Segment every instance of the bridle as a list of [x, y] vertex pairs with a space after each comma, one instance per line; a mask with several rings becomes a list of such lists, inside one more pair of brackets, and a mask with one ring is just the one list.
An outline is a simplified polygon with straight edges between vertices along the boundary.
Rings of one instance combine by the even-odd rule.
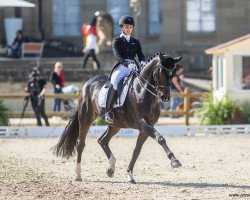
[[[163, 90], [167, 87], [169, 87], [170, 89], [171, 83], [171, 77], [172, 79], [176, 70], [176, 65], [173, 69], [169, 69], [162, 66], [162, 64], [159, 64], [159, 65], [156, 70], [156, 71], [153, 76], [154, 76], [155, 86], [157, 93], [159, 90]], [[163, 72], [164, 74], [168, 80], [168, 82], [167, 86], [160, 83], [160, 75], [163, 70]]]
[[[168, 69], [164, 67], [163, 67], [161, 63], [159, 63], [158, 66], [155, 71], [153, 75], [153, 77], [155, 82], [155, 86], [150, 83], [145, 79], [136, 71], [134, 71], [137, 77], [138, 77], [139, 83], [141, 86], [142, 87], [146, 84], [147, 84], [154, 90], [152, 90], [147, 87], [146, 86], [146, 90], [152, 94], [154, 96], [162, 101], [161, 97], [159, 95], [159, 91], [163, 90], [167, 87], [171, 88], [170, 87], [171, 83], [170, 82], [171, 79], [174, 75], [176, 70], [176, 66], [172, 69]], [[168, 86], [166, 86], [160, 83], [160, 75], [162, 69], [165, 73], [163, 74], [166, 75], [169, 82], [168, 81]], [[143, 80], [144, 84], [142, 82]]]

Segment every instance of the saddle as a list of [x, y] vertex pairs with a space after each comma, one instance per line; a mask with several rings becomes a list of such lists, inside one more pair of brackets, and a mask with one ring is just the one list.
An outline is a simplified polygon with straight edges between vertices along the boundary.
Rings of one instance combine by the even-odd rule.
[[[132, 85], [133, 76], [134, 78], [134, 73], [132, 72], [119, 82], [118, 89], [118, 95], [116, 100], [114, 104], [113, 103], [113, 108], [117, 108], [122, 107], [124, 103], [128, 93], [131, 83]], [[110, 83], [109, 79], [105, 85], [104, 85], [100, 91], [98, 98], [98, 104], [99, 106], [104, 108], [106, 107], [106, 103], [108, 91]]]

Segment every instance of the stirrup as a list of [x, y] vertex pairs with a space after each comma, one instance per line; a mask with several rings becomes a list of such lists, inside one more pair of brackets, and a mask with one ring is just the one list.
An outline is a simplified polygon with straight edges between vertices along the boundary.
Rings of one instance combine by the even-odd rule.
[[114, 123], [114, 116], [112, 111], [110, 111], [106, 114], [105, 119], [105, 121], [108, 123]]

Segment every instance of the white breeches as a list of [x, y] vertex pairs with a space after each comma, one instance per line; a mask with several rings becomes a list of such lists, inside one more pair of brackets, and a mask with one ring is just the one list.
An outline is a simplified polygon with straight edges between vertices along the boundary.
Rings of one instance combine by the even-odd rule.
[[128, 68], [123, 66], [121, 63], [119, 66], [118, 64], [118, 66], [112, 74], [111, 79], [111, 84], [112, 84], [114, 89], [117, 90], [119, 81], [124, 77], [128, 75], [131, 71], [132, 70]]

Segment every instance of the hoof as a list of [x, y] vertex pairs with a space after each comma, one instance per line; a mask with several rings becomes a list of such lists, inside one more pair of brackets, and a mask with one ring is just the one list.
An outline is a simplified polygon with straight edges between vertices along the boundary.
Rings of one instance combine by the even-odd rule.
[[182, 165], [177, 159], [172, 161], [171, 162], [171, 167], [174, 168], [178, 168], [182, 166]]
[[107, 173], [108, 177], [112, 178], [114, 176], [114, 172], [112, 168], [109, 167], [106, 173]]
[[82, 181], [82, 178], [80, 177], [76, 177], [75, 181]]
[[136, 184], [136, 183], [134, 179], [129, 179], [127, 182], [129, 183]]

